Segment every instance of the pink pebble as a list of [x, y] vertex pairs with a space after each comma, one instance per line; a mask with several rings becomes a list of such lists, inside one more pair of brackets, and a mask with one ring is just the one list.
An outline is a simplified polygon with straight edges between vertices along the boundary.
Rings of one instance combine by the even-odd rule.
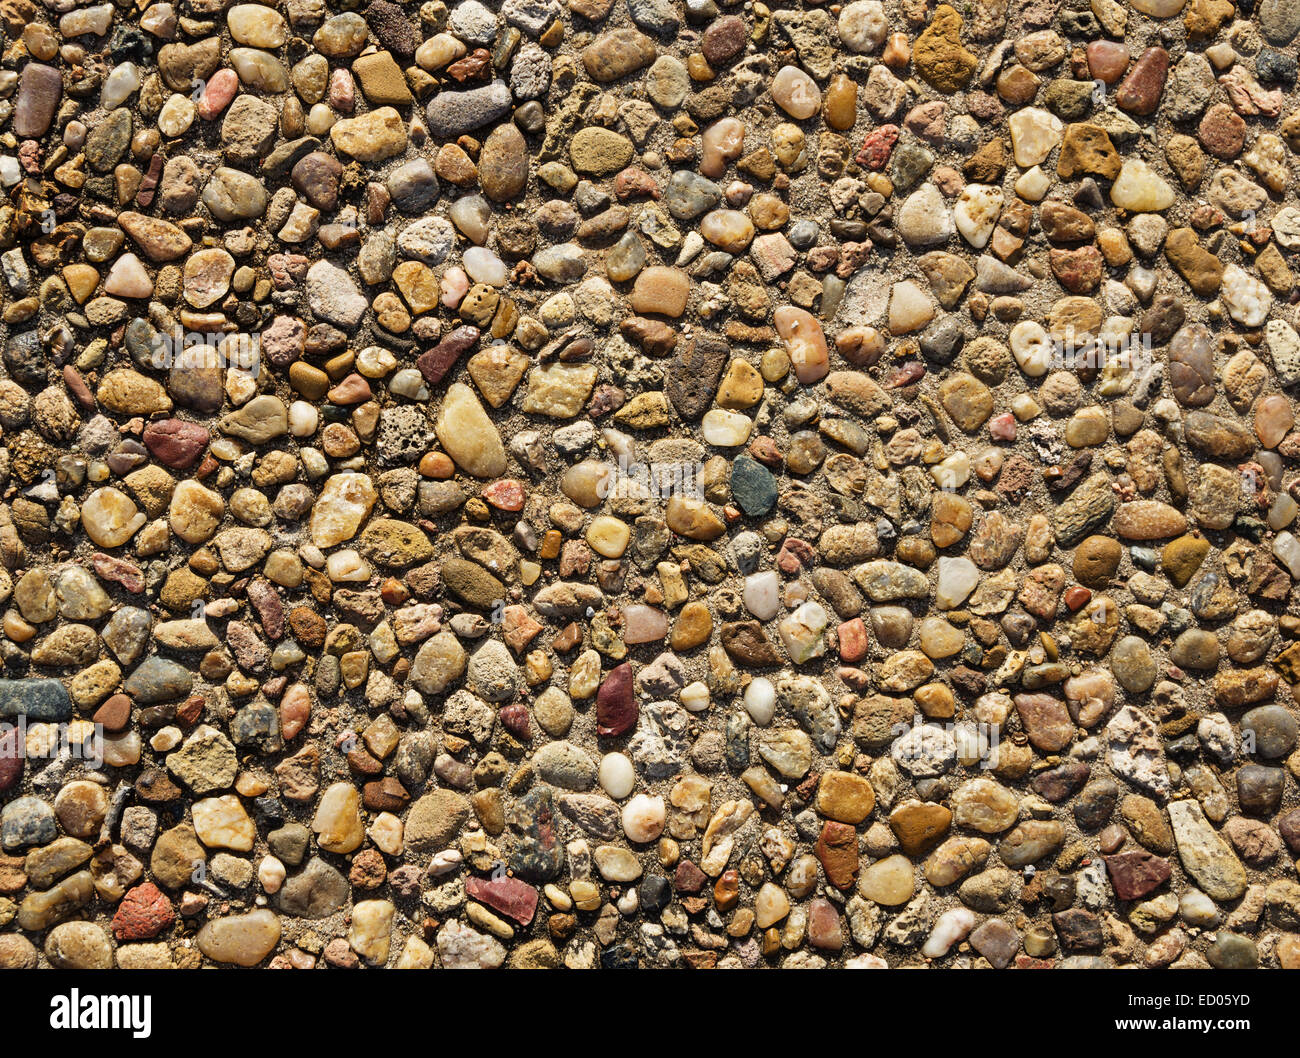
[[354, 110], [355, 96], [355, 85], [350, 72], [344, 69], [335, 69], [331, 77], [329, 92], [329, 102], [332, 107], [340, 112], [350, 113]]
[[209, 121], [221, 114], [237, 94], [239, 86], [238, 76], [233, 69], [225, 68], [218, 71], [207, 81], [197, 107], [198, 115], [202, 120]]
[[990, 432], [993, 440], [1014, 441], [1017, 434], [1017, 425], [1014, 415], [1010, 413], [1003, 413], [990, 421]]
[[288, 741], [296, 736], [303, 728], [310, 717], [311, 709], [311, 698], [306, 686], [302, 684], [294, 684], [286, 690], [280, 702], [281, 736]]
[[467, 274], [459, 266], [454, 266], [446, 270], [440, 280], [440, 286], [442, 293], [442, 304], [449, 309], [456, 309], [469, 290], [469, 282]]
[[370, 399], [372, 392], [368, 382], [360, 375], [354, 372], [347, 376], [327, 393], [327, 398], [332, 404], [347, 405], [357, 404]]
[[754, 190], [753, 186], [743, 181], [733, 181], [728, 186], [725, 193], [728, 204], [735, 208], [742, 208], [750, 199]]
[[35, 140], [24, 140], [21, 145], [18, 152], [19, 163], [23, 170], [30, 175], [38, 175], [41, 171], [41, 162], [43, 153], [40, 143]]
[[1127, 46], [1122, 43], [1102, 40], [1097, 40], [1087, 45], [1086, 56], [1091, 76], [1108, 85], [1115, 83], [1128, 67], [1130, 52]]
[[940, 191], [950, 197], [954, 197], [961, 192], [965, 184], [961, 174], [949, 166], [941, 165], [935, 167], [931, 173], [931, 178]]

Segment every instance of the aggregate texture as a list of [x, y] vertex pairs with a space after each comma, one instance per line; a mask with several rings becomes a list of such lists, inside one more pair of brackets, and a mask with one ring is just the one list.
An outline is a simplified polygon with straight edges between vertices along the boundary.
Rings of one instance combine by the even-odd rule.
[[725, 0], [283, 0], [0, 1], [0, 897], [0, 967], [1300, 967], [1300, 758], [1294, 686], [1300, 679], [1296, 284], [1299, 0], [973, 0], [771, 4]]

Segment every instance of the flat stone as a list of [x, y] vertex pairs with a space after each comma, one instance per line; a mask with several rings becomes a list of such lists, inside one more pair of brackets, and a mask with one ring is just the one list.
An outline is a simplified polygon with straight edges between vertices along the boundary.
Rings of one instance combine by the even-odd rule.
[[1229, 846], [1221, 839], [1205, 818], [1203, 811], [1196, 801], [1183, 800], [1169, 803], [1168, 810], [1180, 860], [1185, 870], [1211, 898], [1220, 901], [1229, 901], [1238, 899], [1246, 890], [1247, 878], [1245, 870]]

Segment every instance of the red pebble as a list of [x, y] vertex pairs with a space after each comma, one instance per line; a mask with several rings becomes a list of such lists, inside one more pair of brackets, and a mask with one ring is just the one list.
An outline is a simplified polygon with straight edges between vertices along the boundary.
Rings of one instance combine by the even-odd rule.
[[145, 882], [125, 894], [112, 921], [112, 931], [117, 940], [145, 940], [156, 936], [174, 923], [176, 915], [170, 900], [151, 882]]
[[280, 714], [281, 736], [286, 741], [293, 739], [305, 726], [311, 714], [311, 700], [310, 693], [304, 684], [296, 684], [286, 690], [280, 701]]
[[1087, 45], [1086, 58], [1091, 76], [1100, 80], [1107, 85], [1114, 84], [1127, 69], [1130, 53], [1126, 45], [1112, 41], [1098, 40]]
[[1145, 50], [1120, 84], [1114, 95], [1114, 102], [1122, 109], [1141, 116], [1148, 116], [1156, 111], [1167, 79], [1170, 59], [1169, 53], [1163, 47], [1153, 46]]
[[639, 711], [633, 689], [632, 664], [625, 662], [610, 671], [600, 686], [597, 697], [596, 714], [598, 735], [610, 737], [624, 734], [635, 726]]
[[860, 618], [855, 618], [839, 625], [837, 631], [838, 635], [840, 656], [843, 661], [849, 663], [856, 663], [866, 656], [868, 648], [868, 638], [865, 622]]
[[21, 145], [18, 152], [18, 160], [24, 171], [31, 175], [39, 175], [41, 168], [41, 159], [43, 154], [40, 144], [34, 140], [26, 140]]
[[386, 604], [390, 606], [399, 606], [410, 598], [410, 592], [402, 582], [390, 576], [380, 585], [380, 594]]
[[178, 707], [176, 715], [177, 721], [186, 726], [193, 725], [201, 717], [206, 706], [206, 699], [201, 695], [192, 695]]
[[691, 860], [683, 860], [678, 865], [674, 873], [674, 888], [679, 893], [698, 893], [707, 882], [707, 877]]
[[349, 71], [340, 68], [333, 71], [329, 88], [329, 100], [331, 105], [340, 112], [351, 113], [355, 105], [355, 84]]
[[72, 365], [65, 365], [62, 370], [65, 383], [71, 394], [84, 411], [93, 411], [95, 407], [95, 399], [89, 388], [80, 374]]
[[900, 388], [916, 382], [926, 374], [926, 367], [918, 361], [910, 361], [891, 370], [884, 385], [886, 389]]
[[817, 553], [814, 548], [806, 542], [796, 538], [792, 537], [785, 540], [776, 560], [776, 564], [779, 570], [788, 575], [794, 575], [802, 568], [811, 568]]
[[1067, 607], [1073, 612], [1077, 612], [1090, 601], [1092, 594], [1090, 590], [1084, 587], [1076, 585], [1066, 591], [1064, 598]]
[[25, 765], [24, 744], [19, 740], [17, 728], [13, 728], [6, 733], [0, 736], [0, 791], [4, 791], [15, 785], [21, 779]]
[[522, 741], [529, 741], [531, 737], [528, 707], [518, 702], [501, 708], [498, 715], [503, 726], [513, 735]]
[[210, 438], [208, 430], [201, 425], [173, 418], [150, 423], [145, 427], [142, 437], [144, 444], [159, 462], [172, 469], [183, 470], [193, 465], [206, 448]]
[[456, 328], [440, 340], [437, 345], [423, 353], [417, 358], [416, 365], [430, 386], [437, 385], [461, 355], [476, 343], [480, 335], [478, 328], [471, 326], [462, 326]]
[[525, 497], [525, 490], [522, 482], [512, 479], [502, 479], [489, 485], [483, 490], [482, 497], [487, 503], [501, 510], [512, 512], [518, 512], [523, 508]]
[[97, 552], [92, 557], [92, 565], [100, 578], [120, 584], [127, 592], [138, 593], [143, 592], [145, 585], [142, 572], [137, 566], [124, 560]]
[[653, 199], [659, 199], [661, 194], [657, 184], [653, 177], [642, 169], [633, 167], [622, 170], [616, 177], [614, 183], [616, 197], [621, 201], [626, 201], [631, 198], [648, 196]]
[[467, 894], [526, 927], [532, 921], [538, 904], [538, 894], [536, 889], [520, 880], [509, 877], [486, 879], [470, 876], [465, 882]]
[[856, 157], [857, 163], [875, 171], [883, 170], [887, 164], [899, 137], [899, 126], [889, 124], [874, 130], [866, 136], [862, 147]]
[[781, 466], [783, 457], [774, 440], [766, 435], [759, 435], [750, 442], [747, 451], [758, 461], [769, 467]]

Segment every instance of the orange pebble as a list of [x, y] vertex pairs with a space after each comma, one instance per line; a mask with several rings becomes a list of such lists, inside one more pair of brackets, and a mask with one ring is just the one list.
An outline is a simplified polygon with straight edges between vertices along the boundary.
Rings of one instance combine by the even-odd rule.
[[449, 479], [454, 473], [454, 463], [444, 452], [427, 452], [421, 459], [419, 465], [419, 470], [422, 476], [438, 479]]
[[886, 66], [894, 69], [906, 66], [910, 60], [910, 43], [906, 33], [896, 32], [890, 36], [882, 56], [882, 60]]

